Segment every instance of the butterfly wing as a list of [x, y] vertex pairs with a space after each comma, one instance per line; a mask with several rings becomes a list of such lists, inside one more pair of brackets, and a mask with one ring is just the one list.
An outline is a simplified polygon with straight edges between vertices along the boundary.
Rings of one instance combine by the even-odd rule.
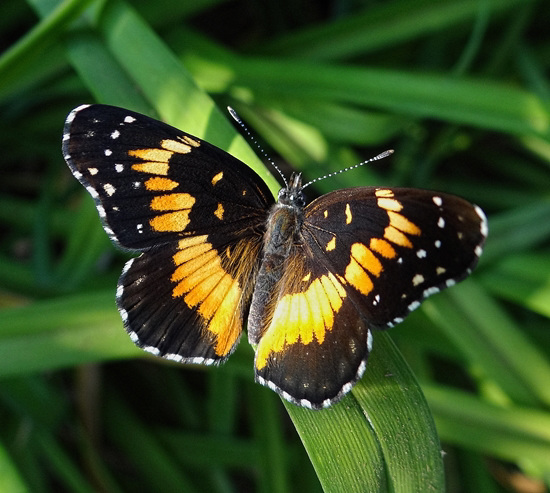
[[487, 225], [482, 210], [455, 196], [413, 189], [354, 188], [330, 193], [314, 201], [305, 208], [299, 240], [286, 261], [281, 279], [276, 285], [276, 290], [261, 316], [253, 319], [257, 348], [255, 367], [257, 379], [278, 392], [292, 402], [315, 409], [327, 407], [348, 392], [364, 371], [372, 343], [371, 328], [387, 328], [399, 322], [428, 296], [465, 278], [477, 263], [487, 232]]
[[[296, 245], [286, 259], [282, 277], [276, 285], [276, 289], [265, 309], [257, 318], [249, 317], [249, 337], [257, 332], [257, 344], [255, 362], [256, 380], [276, 391], [286, 399], [300, 406], [316, 409], [327, 407], [348, 392], [364, 371], [372, 340], [366, 320], [360, 317], [356, 307], [350, 302], [345, 285], [340, 276], [330, 271], [306, 245]], [[261, 288], [262, 277], [259, 277], [256, 290]]]
[[480, 208], [457, 196], [419, 189], [361, 187], [332, 192], [314, 201], [306, 208], [303, 232], [305, 242], [331, 270], [341, 276], [358, 309], [372, 327], [387, 328], [399, 323], [427, 297], [464, 279], [477, 264], [488, 232], [486, 217]]
[[[231, 353], [241, 333], [242, 319], [256, 271], [266, 215], [273, 198], [267, 186], [249, 167], [215, 146], [165, 124], [129, 110], [103, 105], [84, 105], [73, 110], [68, 116], [63, 137], [63, 154], [72, 172], [93, 197], [107, 235], [121, 247], [142, 253], [139, 257], [128, 262], [119, 281], [117, 292], [117, 303], [127, 330], [136, 344], [158, 355], [181, 361], [212, 363], [222, 360]], [[252, 259], [245, 264], [241, 258]]]

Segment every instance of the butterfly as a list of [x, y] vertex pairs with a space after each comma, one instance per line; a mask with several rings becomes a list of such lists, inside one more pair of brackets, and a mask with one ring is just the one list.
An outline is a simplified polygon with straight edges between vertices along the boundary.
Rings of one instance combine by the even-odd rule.
[[236, 348], [247, 320], [248, 340], [255, 349], [255, 379], [292, 403], [311, 409], [326, 408], [348, 393], [364, 372], [372, 344], [372, 330], [389, 328], [400, 322], [427, 297], [467, 277], [478, 262], [488, 230], [486, 217], [479, 207], [453, 195], [412, 188], [360, 187], [337, 190], [305, 204], [301, 175], [294, 173], [275, 201], [266, 184], [251, 168], [226, 152], [198, 138], [143, 115], [117, 107], [102, 105], [82, 105], [69, 112], [63, 134], [63, 155], [72, 172], [92, 196], [107, 234], [119, 247], [140, 254], [126, 263], [116, 289], [116, 300], [124, 325], [133, 342], [152, 354], [182, 363], [217, 364], [225, 361]]

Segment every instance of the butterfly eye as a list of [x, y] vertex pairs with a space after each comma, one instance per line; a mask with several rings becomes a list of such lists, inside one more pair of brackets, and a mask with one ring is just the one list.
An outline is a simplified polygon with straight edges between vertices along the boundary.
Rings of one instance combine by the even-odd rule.
[[289, 191], [286, 187], [281, 189], [280, 188], [278, 195], [278, 201], [284, 203], [288, 202], [289, 198]]
[[305, 205], [305, 199], [303, 194], [300, 190], [299, 192], [293, 193], [291, 194], [290, 198], [290, 202], [294, 204], [299, 207], [304, 207]]

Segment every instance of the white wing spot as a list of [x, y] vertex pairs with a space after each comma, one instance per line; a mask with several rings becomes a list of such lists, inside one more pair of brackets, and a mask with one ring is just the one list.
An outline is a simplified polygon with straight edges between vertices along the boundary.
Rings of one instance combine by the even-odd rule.
[[109, 183], [107, 183], [103, 185], [103, 187], [106, 193], [110, 196], [111, 196], [116, 192], [116, 188], [111, 184]]
[[104, 155], [108, 157], [112, 155], [112, 150], [108, 149], [105, 149], [104, 154]]
[[133, 117], [128, 115], [124, 119], [124, 123], [132, 123], [136, 121], [137, 120]]
[[417, 274], [413, 277], [412, 282], [415, 287], [424, 282], [425, 278], [421, 274]]
[[90, 175], [96, 175], [98, 173], [98, 169], [93, 167], [89, 168], [88, 169], [88, 173], [89, 171]]
[[77, 113], [82, 110], [90, 106], [89, 104], [83, 104], [73, 109], [69, 114], [66, 120], [66, 123], [72, 123]]
[[417, 251], [417, 257], [420, 258], [425, 258], [427, 256], [427, 252], [423, 249], [421, 249]]
[[441, 217], [438, 219], [437, 226], [440, 228], [444, 228], [445, 224], [445, 221], [443, 217]]
[[440, 240], [436, 240], [434, 243], [434, 244], [436, 248], [440, 248], [441, 246], [441, 242]]
[[86, 187], [86, 188], [88, 192], [92, 197], [92, 198], [97, 199], [99, 198], [99, 194], [98, 193], [93, 187], [90, 186]]
[[[372, 351], [373, 342], [373, 338], [372, 333], [369, 329], [367, 336], [367, 347], [370, 353], [371, 349]], [[364, 372], [364, 371], [366, 367], [366, 363], [367, 362], [363, 361], [360, 366], [359, 370], [361, 373]]]
[[165, 355], [164, 356], [165, 359], [180, 363], [181, 361], [182, 363], [183, 358], [181, 355], [174, 353], [170, 353]]
[[434, 286], [435, 287], [431, 287], [425, 290], [423, 293], [424, 298], [426, 298], [440, 291], [440, 289], [439, 288]]
[[442, 203], [442, 198], [438, 196], [433, 196], [432, 199], [435, 205], [438, 205], [436, 206], [441, 207]]
[[413, 311], [420, 306], [420, 302], [418, 301], [414, 301], [408, 306], [408, 310], [412, 312]]
[[143, 346], [142, 349], [156, 356], [159, 356], [160, 354], [160, 350], [157, 348], [153, 346]]
[[111, 136], [110, 134], [111, 139], [116, 139], [120, 136], [120, 132], [118, 130], [114, 130], [111, 134]]
[[480, 229], [481, 233], [485, 238], [488, 234], [488, 226], [487, 219], [483, 211], [480, 207], [476, 205], [474, 208], [481, 220], [481, 224]]
[[124, 165], [122, 164], [115, 164], [115, 170], [117, 173], [121, 173], [124, 169]]

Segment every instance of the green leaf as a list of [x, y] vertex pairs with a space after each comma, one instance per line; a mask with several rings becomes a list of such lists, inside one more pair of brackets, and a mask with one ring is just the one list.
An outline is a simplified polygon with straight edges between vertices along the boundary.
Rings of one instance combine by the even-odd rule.
[[465, 392], [439, 386], [426, 384], [423, 388], [434, 414], [437, 426], [443, 441], [467, 447], [485, 454], [507, 460], [535, 464], [540, 472], [550, 470], [550, 412], [516, 406], [508, 406], [504, 407], [481, 401]]
[[443, 465], [439, 441], [431, 414], [421, 390], [410, 370], [386, 333], [376, 333], [373, 350], [364, 377], [349, 394], [339, 403], [326, 410], [313, 412], [284, 403], [298, 430], [326, 492], [350, 491], [410, 492], [430, 490], [441, 492], [444, 488]]

